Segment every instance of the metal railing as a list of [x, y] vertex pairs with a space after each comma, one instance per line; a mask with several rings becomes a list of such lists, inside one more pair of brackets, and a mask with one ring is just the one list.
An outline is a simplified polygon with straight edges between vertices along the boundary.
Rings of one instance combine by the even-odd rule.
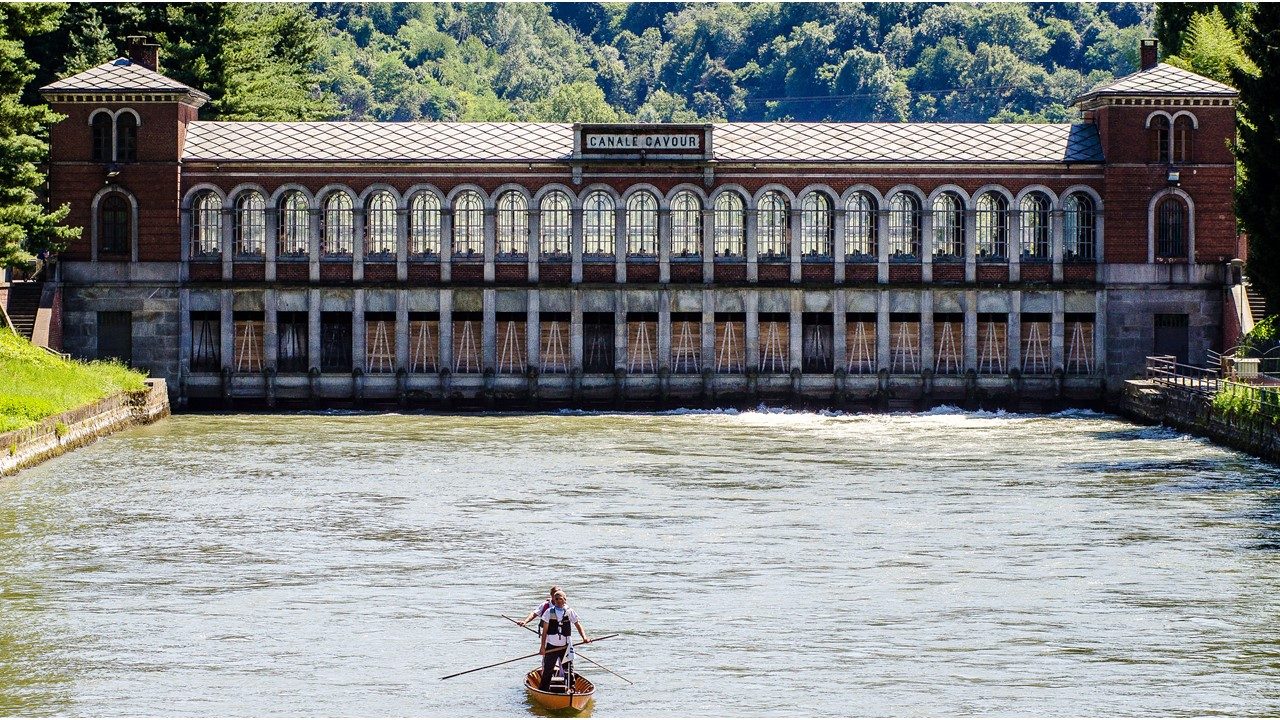
[[1220, 387], [1221, 378], [1219, 370], [1178, 363], [1176, 356], [1147, 356], [1146, 361], [1145, 378], [1158, 384], [1168, 387], [1174, 387], [1199, 394], [1208, 395], [1216, 394]]
[[1280, 388], [1274, 387], [1261, 387], [1254, 385], [1240, 383], [1229, 380], [1224, 380], [1220, 397], [1224, 397], [1232, 408], [1240, 410], [1248, 414], [1257, 414], [1265, 416], [1273, 422], [1280, 420]]

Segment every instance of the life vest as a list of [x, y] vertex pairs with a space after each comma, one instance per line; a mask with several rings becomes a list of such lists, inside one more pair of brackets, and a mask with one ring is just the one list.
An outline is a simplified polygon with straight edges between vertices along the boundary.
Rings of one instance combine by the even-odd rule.
[[562, 637], [567, 639], [571, 637], [572, 629], [572, 625], [570, 617], [570, 612], [567, 607], [563, 609], [558, 608], [553, 605], [550, 609], [550, 616], [546, 623], [546, 630], [548, 638], [555, 636]]

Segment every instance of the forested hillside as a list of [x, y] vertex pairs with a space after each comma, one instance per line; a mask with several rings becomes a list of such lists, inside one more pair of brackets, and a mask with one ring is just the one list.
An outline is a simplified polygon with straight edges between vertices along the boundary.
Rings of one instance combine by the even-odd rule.
[[207, 91], [215, 98], [207, 116], [234, 119], [519, 120], [691, 120], [986, 121], [997, 118], [1052, 122], [1067, 118], [1069, 100], [1092, 85], [1136, 68], [1138, 40], [1152, 32], [1152, 5], [1143, 3], [920, 4], [910, 3], [535, 3], [93, 4], [72, 3], [56, 28], [31, 43], [40, 73], [31, 87], [116, 57], [124, 35], [146, 33], [162, 43], [163, 72]]

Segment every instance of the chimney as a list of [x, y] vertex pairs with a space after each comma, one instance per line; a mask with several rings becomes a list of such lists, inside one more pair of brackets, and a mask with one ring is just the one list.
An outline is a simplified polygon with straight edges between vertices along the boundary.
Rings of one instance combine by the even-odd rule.
[[1145, 71], [1155, 67], [1158, 63], [1157, 52], [1157, 40], [1153, 39], [1144, 39], [1140, 41], [1141, 66], [1141, 70]]
[[159, 45], [149, 42], [147, 36], [127, 36], [125, 40], [125, 47], [128, 58], [135, 63], [154, 71], [159, 71]]

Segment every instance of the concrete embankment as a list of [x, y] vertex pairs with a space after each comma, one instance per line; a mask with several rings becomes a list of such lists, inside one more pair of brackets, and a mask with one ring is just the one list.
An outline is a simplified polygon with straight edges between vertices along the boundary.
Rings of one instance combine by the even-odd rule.
[[1219, 444], [1252, 454], [1270, 462], [1280, 464], [1280, 433], [1275, 424], [1268, 419], [1221, 411], [1213, 405], [1212, 396], [1191, 389], [1149, 380], [1131, 380], [1126, 382], [1123, 393], [1113, 407], [1127, 417], [1141, 422], [1165, 425], [1208, 438]]
[[119, 430], [136, 425], [148, 424], [168, 415], [170, 411], [165, 380], [147, 380], [147, 389], [134, 392], [121, 392], [99, 401], [47, 418], [35, 426], [0, 434], [0, 476], [11, 474], [92, 442]]

